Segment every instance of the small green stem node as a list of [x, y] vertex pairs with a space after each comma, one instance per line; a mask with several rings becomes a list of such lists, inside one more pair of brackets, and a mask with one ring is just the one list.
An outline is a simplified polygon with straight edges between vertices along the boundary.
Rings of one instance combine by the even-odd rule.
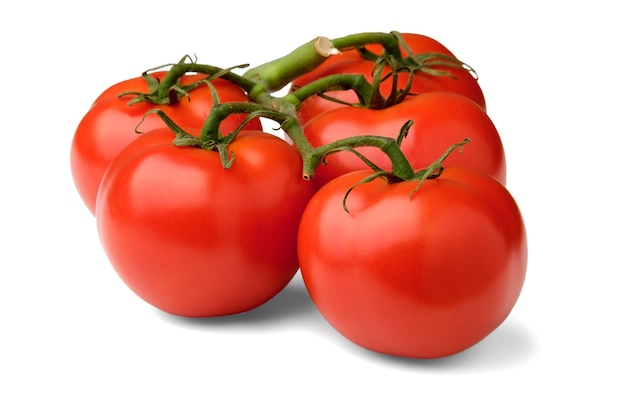
[[440, 177], [444, 170], [443, 162], [455, 149], [459, 148], [459, 152], [461, 153], [464, 146], [470, 142], [470, 138], [465, 138], [464, 140], [449, 147], [440, 158], [424, 169], [420, 170], [415, 173], [415, 179], [419, 181], [416, 187], [412, 190], [410, 194], [411, 199], [420, 188], [427, 179], [434, 179]]

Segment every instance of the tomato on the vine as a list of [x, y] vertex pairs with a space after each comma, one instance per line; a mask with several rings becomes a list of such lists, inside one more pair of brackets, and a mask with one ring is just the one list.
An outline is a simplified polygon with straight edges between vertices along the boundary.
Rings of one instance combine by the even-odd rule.
[[[302, 276], [312, 300], [323, 316], [338, 332], [356, 344], [373, 351], [392, 355], [421, 358], [443, 357], [463, 351], [483, 339], [504, 321], [518, 300], [525, 278], [527, 259], [527, 241], [524, 223], [517, 204], [504, 186], [493, 178], [473, 169], [450, 166], [436, 179], [426, 179], [416, 191], [417, 181], [389, 183], [380, 178], [358, 185], [345, 198], [347, 190], [366, 177], [371, 171], [351, 172], [330, 182], [319, 190], [311, 200], [302, 216], [298, 238], [298, 252]], [[344, 198], [349, 214], [342, 206]]]
[[[486, 104], [483, 92], [474, 73], [462, 66], [433, 65], [430, 69], [443, 72], [439, 75], [432, 74], [421, 71], [415, 71], [411, 84], [409, 98], [421, 93], [433, 91], [453, 92], [467, 97], [477, 103], [481, 108], [486, 109]], [[354, 50], [348, 50], [328, 58], [324, 63], [314, 70], [293, 80], [291, 89], [296, 89], [322, 77], [335, 74], [361, 74], [371, 83], [373, 76], [374, 62], [363, 58]], [[436, 40], [420, 34], [405, 33], [401, 34], [413, 54], [436, 53], [445, 55], [456, 60], [455, 55], [446, 47]], [[302, 102], [298, 112], [304, 123], [316, 115], [335, 108], [342, 107], [344, 104], [317, 96], [312, 96]], [[337, 90], [323, 93], [337, 100], [349, 103], [357, 103], [357, 96], [352, 90]], [[390, 77], [381, 83], [380, 90], [385, 97], [391, 93], [392, 78]], [[410, 77], [407, 72], [398, 72], [398, 88], [405, 88]], [[379, 54], [383, 51], [381, 45], [370, 45], [366, 47], [373, 53]], [[402, 56], [407, 57], [406, 51], [402, 51]], [[390, 69], [384, 73], [389, 74]]]
[[[181, 317], [210, 317], [237, 314], [257, 308], [278, 294], [300, 269], [308, 294], [324, 318], [341, 334], [360, 347], [384, 354], [416, 358], [438, 358], [462, 352], [485, 338], [505, 320], [515, 306], [524, 285], [528, 255], [526, 229], [519, 208], [506, 187], [506, 159], [500, 135], [486, 111], [485, 97], [473, 70], [458, 59], [441, 43], [422, 34], [358, 33], [333, 40], [319, 36], [281, 57], [238, 74], [228, 70], [183, 59], [168, 71], [153, 70], [111, 86], [97, 96], [75, 130], [70, 153], [71, 172], [79, 194], [95, 218], [101, 244], [115, 272], [133, 293], [158, 310]], [[289, 141], [263, 130], [262, 118], [277, 122]], [[291, 90], [284, 98], [272, 95], [290, 84]]]
[[[90, 211], [94, 214], [98, 188], [103, 174], [115, 156], [126, 146], [136, 139], [139, 135], [136, 130], [146, 132], [153, 129], [165, 127], [163, 120], [156, 114], [146, 114], [150, 109], [158, 108], [162, 110], [178, 125], [200, 128], [214, 105], [211, 90], [207, 84], [201, 84], [192, 90], [175, 104], [153, 104], [149, 102], [139, 102], [129, 105], [134, 96], [130, 95], [119, 96], [122, 92], [133, 91], [148, 92], [148, 86], [143, 77], [137, 77], [116, 84], [106, 89], [95, 101], [79, 123], [73, 137], [70, 153], [71, 170], [75, 185], [82, 199]], [[249, 101], [245, 93], [240, 87], [221, 79], [215, 79], [210, 81], [217, 92], [220, 102]], [[221, 126], [224, 133], [231, 132], [244, 121], [245, 115], [237, 114], [228, 117]], [[180, 84], [186, 86], [206, 78], [205, 74], [185, 74], [180, 79]], [[261, 123], [257, 118], [246, 124], [246, 129], [261, 129]], [[151, 74], [155, 79], [163, 78], [166, 73], [161, 71]]]
[[250, 310], [269, 300], [289, 282], [298, 268], [296, 242], [300, 216], [313, 193], [312, 184], [301, 178], [302, 160], [297, 151], [282, 139], [261, 131], [242, 131], [228, 147], [229, 156], [235, 159], [229, 169], [223, 168], [218, 152], [194, 147], [181, 147], [171, 143], [175, 135], [167, 127], [148, 132], [117, 156], [103, 177], [96, 206], [96, 221], [102, 245], [112, 265], [126, 285], [145, 301], [168, 313], [188, 317], [203, 317], [233, 314]]
[[[361, 135], [376, 135], [396, 138], [407, 120], [413, 120], [414, 124], [409, 130], [407, 136], [402, 140], [401, 149], [414, 167], [421, 168], [430, 164], [454, 143], [469, 137], [473, 143], [460, 154], [450, 155], [444, 162], [445, 166], [466, 166], [480, 170], [494, 177], [504, 184], [506, 180], [506, 162], [502, 141], [494, 124], [485, 111], [472, 101], [465, 97], [454, 93], [442, 92], [428, 92], [388, 108], [377, 110], [345, 106], [325, 112], [313, 118], [303, 126], [305, 135], [314, 147], [325, 145], [346, 137]], [[319, 166], [315, 173], [314, 180], [318, 187], [345, 173], [366, 168], [364, 162], [351, 152], [340, 152], [326, 156], [326, 163]], [[355, 149], [384, 170], [391, 170], [391, 163], [388, 157], [377, 147], [364, 147]]]

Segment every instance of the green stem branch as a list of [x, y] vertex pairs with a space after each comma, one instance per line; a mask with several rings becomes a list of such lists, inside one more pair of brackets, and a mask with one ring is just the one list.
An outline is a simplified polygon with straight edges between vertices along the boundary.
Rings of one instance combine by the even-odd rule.
[[317, 168], [327, 155], [350, 148], [373, 146], [377, 147], [387, 154], [392, 162], [392, 174], [396, 177], [404, 180], [408, 180], [414, 177], [414, 172], [410, 163], [400, 149], [398, 141], [392, 138], [372, 135], [357, 136], [346, 138], [315, 148], [308, 141], [296, 116], [280, 111], [275, 110], [258, 103], [229, 102], [216, 105], [207, 118], [200, 133], [200, 142], [206, 142], [227, 144], [234, 139], [238, 131], [232, 133], [225, 137], [221, 137], [219, 131], [220, 123], [228, 116], [235, 113], [246, 113], [251, 116], [268, 118], [277, 122], [294, 143], [302, 157], [303, 163], [303, 177], [307, 180], [312, 178]]
[[353, 90], [359, 98], [360, 103], [364, 104], [370, 102], [373, 92], [372, 85], [367, 81], [363, 75], [351, 74], [336, 74], [320, 78], [296, 89], [286, 96], [287, 100], [292, 97], [296, 99], [298, 103], [312, 96], [335, 90]]
[[254, 68], [247, 71], [243, 77], [256, 84], [249, 92], [250, 97], [255, 101], [257, 95], [264, 93], [279, 91], [297, 77], [303, 75], [316, 68], [330, 56], [336, 52], [336, 50], [328, 38], [323, 37], [319, 37], [299, 47], [287, 55]]
[[314, 171], [324, 159], [328, 155], [336, 152], [343, 151], [347, 148], [355, 149], [361, 147], [377, 147], [388, 156], [392, 164], [392, 169], [391, 174], [395, 177], [401, 180], [410, 180], [414, 178], [415, 173], [410, 163], [399, 147], [398, 142], [392, 138], [381, 136], [367, 135], [344, 138], [316, 148], [308, 155], [310, 167], [313, 168], [312, 175]]
[[380, 44], [384, 49], [393, 54], [397, 53], [399, 57], [400, 50], [399, 52], [398, 39], [393, 33], [371, 32], [364, 33], [352, 34], [344, 37], [336, 38], [331, 41], [334, 46], [339, 50], [348, 50], [363, 47], [374, 44]]
[[[348, 149], [365, 159], [355, 148], [364, 147], [377, 147], [388, 156], [392, 164], [391, 173], [376, 169], [379, 174], [383, 174], [391, 181], [412, 180], [417, 177], [410, 163], [399, 147], [407, 128], [403, 128], [398, 139], [369, 135], [349, 137], [315, 148], [308, 141], [299, 122], [296, 110], [302, 101], [311, 96], [332, 90], [353, 89], [362, 102], [369, 102], [376, 92], [376, 86], [368, 83], [363, 75], [341, 74], [321, 78], [280, 98], [274, 97], [272, 93], [281, 89], [298, 77], [307, 73], [321, 65], [328, 57], [342, 50], [360, 48], [375, 44], [382, 45], [386, 54], [400, 58], [401, 54], [398, 33], [359, 33], [331, 40], [324, 37], [319, 37], [301, 46], [285, 56], [248, 70], [241, 77], [230, 70], [208, 65], [182, 61], [172, 67], [159, 86], [159, 93], [167, 96], [183, 74], [190, 72], [205, 73], [211, 78], [219, 77], [238, 85], [247, 92], [251, 102], [228, 102], [215, 105], [206, 120], [198, 139], [201, 145], [215, 144], [226, 154], [225, 149], [249, 119], [256, 117], [266, 118], [278, 122], [283, 130], [293, 141], [303, 160], [303, 177], [309, 180], [327, 155]], [[246, 113], [249, 117], [233, 132], [222, 138], [219, 129], [221, 122], [233, 113]], [[428, 177], [433, 173], [428, 171], [421, 176]]]
[[[186, 73], [195, 72], [208, 75], [211, 77], [218, 77], [238, 85], [247, 92], [253, 89], [257, 85], [253, 81], [249, 80], [244, 77], [233, 72], [229, 69], [225, 69], [206, 64], [188, 63], [178, 63], [171, 67], [163, 79], [159, 86], [159, 96], [166, 97], [170, 88], [175, 85], [180, 78]], [[243, 65], [233, 68], [240, 68], [245, 67], [245, 65]]]

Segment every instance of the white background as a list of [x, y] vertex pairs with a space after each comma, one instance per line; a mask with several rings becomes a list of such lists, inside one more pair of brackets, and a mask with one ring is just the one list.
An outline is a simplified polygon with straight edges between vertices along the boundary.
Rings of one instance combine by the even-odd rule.
[[[610, 416], [625, 415], [624, 303], [625, 255], [624, 198], [625, 32], [619, 1], [580, 2], [528, 1], [521, 3], [474, 1], [410, 2], [386, 8], [392, 2], [332, 1], [281, 4], [204, 1], [4, 2], [0, 7], [1, 71], [0, 224], [0, 416], [242, 416], [265, 415], [434, 416], [481, 415], [490, 416], [585, 415]], [[150, 307], [128, 290], [112, 270], [99, 243], [94, 219], [76, 194], [69, 170], [69, 149], [75, 127], [97, 94], [113, 83], [139, 75], [141, 71], [195, 53], [201, 62], [224, 67], [244, 63], [257, 65], [283, 55], [316, 36], [338, 37], [357, 32], [393, 30], [426, 34], [438, 40], [478, 71], [490, 114], [503, 139], [508, 157], [508, 186], [523, 211], [529, 235], [529, 268], [523, 294], [508, 320], [480, 344], [456, 356], [432, 361], [398, 359], [368, 352], [348, 342], [325, 323], [309, 301], [299, 276], [277, 297], [259, 309], [237, 316], [203, 320], [188, 320], [169, 316]]]

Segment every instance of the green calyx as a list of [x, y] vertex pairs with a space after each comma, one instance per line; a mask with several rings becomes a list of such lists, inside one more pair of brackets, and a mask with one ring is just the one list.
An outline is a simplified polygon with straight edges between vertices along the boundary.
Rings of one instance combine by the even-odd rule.
[[[175, 135], [173, 142], [174, 146], [189, 147], [194, 147], [211, 151], [218, 151], [222, 166], [226, 169], [230, 168], [234, 160], [234, 155], [228, 151], [228, 145], [234, 138], [234, 136], [225, 138], [220, 136], [212, 137], [208, 137], [203, 130], [200, 135], [196, 136], [186, 131], [175, 123], [164, 111], [158, 108], [155, 108], [148, 111], [144, 117], [150, 114], [157, 114], [164, 122], [167, 126]], [[140, 122], [136, 129], [137, 133], [141, 133], [138, 129], [142, 123]], [[242, 128], [248, 120], [242, 124]]]
[[[193, 90], [217, 78], [223, 78], [242, 86], [244, 88], [251, 88], [251, 84], [241, 77], [232, 72], [233, 69], [244, 68], [247, 64], [232, 67], [224, 69], [208, 65], [199, 64], [188, 55], [185, 55], [177, 64], [167, 64], [144, 71], [142, 76], [148, 87], [148, 92], [136, 91], [126, 91], [119, 94], [119, 97], [130, 96], [134, 96], [128, 103], [129, 106], [140, 102], [146, 102], [157, 105], [175, 105], [182, 100], [189, 97], [189, 93]], [[189, 73], [195, 73], [206, 74], [206, 77], [192, 83], [182, 85], [181, 81], [181, 77]], [[167, 67], [171, 67], [162, 79], [155, 77], [152, 73]]]
[[470, 138], [466, 138], [462, 141], [452, 145], [435, 161], [427, 167], [415, 172], [414, 180], [418, 181], [416, 188], [411, 191], [410, 196], [412, 197], [421, 187], [426, 180], [438, 178], [444, 172], [443, 162], [457, 147], [461, 153], [463, 148], [463, 147], [470, 142]]
[[405, 181], [418, 181], [416, 186], [409, 194], [409, 199], [413, 197], [423, 185], [425, 181], [435, 179], [441, 176], [444, 170], [443, 162], [457, 147], [461, 153], [464, 146], [470, 142], [470, 138], [465, 138], [464, 140], [451, 146], [435, 161], [427, 167], [414, 172], [409, 177], [403, 178], [397, 176], [394, 172], [381, 170], [381, 169], [372, 164], [368, 166], [374, 169], [373, 173], [367, 176], [349, 188], [345, 194], [343, 200], [343, 208], [348, 214], [350, 212], [347, 206], [347, 199], [349, 195], [354, 189], [360, 185], [373, 181], [378, 178], [384, 178], [389, 184]]
[[[304, 86], [293, 86], [291, 94], [301, 101], [311, 96], [316, 95], [328, 100], [338, 102], [344, 105], [355, 106], [373, 109], [382, 109], [390, 107], [404, 100], [409, 94], [414, 77], [421, 73], [433, 76], [444, 77], [455, 77], [453, 73], [445, 69], [456, 68], [468, 71], [477, 79], [476, 72], [468, 65], [452, 56], [435, 52], [430, 52], [418, 54], [413, 53], [399, 32], [389, 33], [367, 33], [352, 35], [330, 41], [339, 50], [356, 50], [362, 58], [373, 62], [372, 82], [368, 83], [364, 77], [351, 74], [339, 74], [323, 77]], [[328, 91], [351, 89], [357, 94], [358, 102], [352, 103], [339, 100], [326, 94]], [[390, 79], [392, 83], [390, 93], [385, 97], [381, 92], [381, 84]], [[378, 44], [383, 47], [383, 51], [379, 54], [374, 53], [367, 49], [367, 45]], [[402, 72], [410, 75], [405, 85], [399, 85], [399, 76]]]

